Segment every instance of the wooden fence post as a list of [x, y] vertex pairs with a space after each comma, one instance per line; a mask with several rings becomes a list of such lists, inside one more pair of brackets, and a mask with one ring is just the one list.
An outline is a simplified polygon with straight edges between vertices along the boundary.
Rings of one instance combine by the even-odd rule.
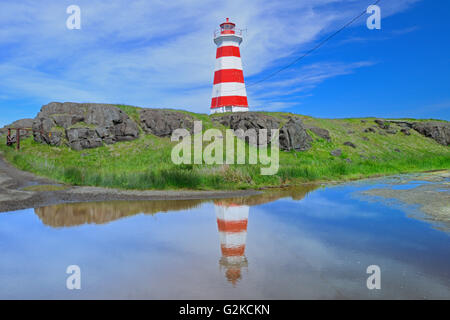
[[16, 138], [17, 150], [20, 150], [20, 129], [17, 129], [16, 134]]

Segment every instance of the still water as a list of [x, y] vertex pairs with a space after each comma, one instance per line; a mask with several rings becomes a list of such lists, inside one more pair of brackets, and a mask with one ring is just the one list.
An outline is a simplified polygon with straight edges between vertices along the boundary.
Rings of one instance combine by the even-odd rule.
[[[89, 203], [59, 205], [0, 214], [0, 298], [88, 299], [116, 298], [149, 299], [381, 299], [389, 298], [450, 299], [450, 266], [449, 177], [417, 175], [363, 181], [333, 186], [319, 186], [311, 185], [244, 198], [209, 200]], [[67, 290], [66, 285], [66, 267], [77, 264], [81, 270], [81, 290]], [[370, 275], [365, 272], [369, 265], [378, 265], [381, 271], [381, 290], [369, 290], [365, 284]]]

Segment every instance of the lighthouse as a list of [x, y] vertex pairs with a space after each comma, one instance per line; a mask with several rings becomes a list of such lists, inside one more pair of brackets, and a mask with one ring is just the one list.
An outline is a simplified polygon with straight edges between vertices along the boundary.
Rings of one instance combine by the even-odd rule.
[[224, 269], [227, 280], [228, 280], [234, 287], [241, 278], [241, 269], [249, 267], [245, 253], [249, 207], [246, 205], [226, 204], [219, 202], [215, 202], [215, 208], [219, 234], [222, 257], [219, 262], [220, 267]]
[[210, 106], [211, 113], [236, 112], [248, 111], [248, 106], [246, 90], [244, 80], [242, 64], [239, 47], [242, 41], [242, 30], [235, 29], [235, 24], [230, 21], [226, 17], [226, 21], [220, 25], [220, 30], [217, 30], [214, 35], [214, 41], [217, 46], [211, 107]]

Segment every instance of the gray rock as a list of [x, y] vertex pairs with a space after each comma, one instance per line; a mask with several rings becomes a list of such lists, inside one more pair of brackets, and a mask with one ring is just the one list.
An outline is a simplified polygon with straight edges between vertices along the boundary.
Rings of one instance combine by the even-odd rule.
[[370, 133], [368, 132], [373, 133], [374, 133], [377, 131], [372, 127], [368, 127], [370, 128], [367, 128], [363, 131], [366, 133]]
[[404, 135], [408, 135], [407, 136], [411, 135], [410, 130], [409, 128], [403, 128], [400, 130]]
[[279, 141], [280, 149], [286, 151], [292, 150], [299, 151], [305, 151], [311, 148], [312, 138], [308, 135], [301, 119], [295, 117], [291, 117], [289, 121], [280, 129]]
[[328, 130], [322, 128], [314, 127], [309, 127], [309, 131], [310, 130], [317, 135], [322, 138], [328, 140], [326, 141], [331, 141], [331, 138]]
[[430, 121], [419, 122], [400, 120], [390, 120], [389, 122], [397, 125], [403, 128], [400, 131], [406, 135], [410, 135], [409, 129], [413, 129], [421, 134], [425, 136], [433, 139], [440, 144], [446, 146], [450, 145], [450, 122]]
[[66, 130], [67, 137], [70, 147], [75, 150], [79, 150], [98, 147], [102, 146], [102, 140], [97, 134], [96, 130], [87, 128], [74, 128]]
[[140, 113], [141, 126], [145, 132], [161, 137], [166, 137], [171, 135], [173, 131], [179, 128], [187, 129], [188, 131], [193, 132], [194, 121], [193, 117], [187, 114], [177, 111], [172, 110], [156, 109], [142, 109]]
[[347, 158], [344, 160], [348, 163], [352, 163], [352, 160], [348, 158]]
[[43, 106], [33, 123], [34, 137], [35, 141], [52, 145], [61, 145], [64, 139], [67, 139], [67, 144], [71, 147], [76, 150], [99, 147], [105, 143], [110, 144], [119, 141], [133, 140], [139, 137], [139, 127], [125, 112], [113, 105], [84, 103], [77, 103], [67, 102], [63, 103], [53, 102]]
[[[246, 140], [249, 144], [256, 145], [257, 143], [261, 144], [268, 143], [271, 138], [271, 129], [279, 129], [280, 121], [271, 116], [253, 112], [238, 112], [240, 113], [235, 113], [217, 116], [212, 117], [212, 121], [222, 124], [224, 126], [234, 130], [237, 137], [241, 139]], [[267, 130], [266, 136], [263, 139], [260, 134], [262, 129]], [[244, 132], [248, 135], [243, 136]]]
[[334, 149], [336, 150], [333, 150], [329, 153], [333, 156], [334, 156], [338, 157], [342, 155], [342, 150], [340, 149]]
[[391, 134], [396, 134], [398, 131], [396, 129], [392, 128], [389, 129], [388, 130], [387, 128], [386, 133]]
[[[277, 118], [257, 112], [240, 112], [236, 113], [216, 116], [212, 117], [212, 120], [234, 130], [238, 130], [241, 129], [245, 131], [252, 129], [254, 129], [257, 135], [258, 142], [260, 143], [265, 140], [261, 140], [260, 133], [260, 129], [266, 129], [269, 141], [271, 138], [271, 129], [279, 129], [281, 122]], [[312, 139], [306, 131], [306, 128], [300, 118], [293, 116], [286, 116], [287, 121], [279, 131], [279, 146], [281, 150], [286, 151], [294, 150], [297, 151], [304, 151], [311, 148]]]
[[428, 122], [417, 122], [412, 125], [413, 129], [425, 136], [433, 139], [440, 144], [446, 146], [450, 146], [450, 123], [446, 122], [435, 122], [432, 121]]
[[62, 133], [53, 129], [56, 125], [55, 121], [50, 117], [41, 117], [43, 118], [38, 118], [34, 120], [32, 130], [33, 128], [33, 135], [36, 142], [57, 146], [61, 145], [62, 141]]
[[61, 114], [52, 114], [49, 116], [53, 119], [57, 126], [62, 127], [66, 129], [75, 124], [79, 122], [84, 121], [84, 117], [78, 116], [79, 115]]
[[238, 112], [240, 113], [235, 113], [223, 115], [212, 117], [212, 120], [221, 124], [226, 127], [230, 128], [234, 130], [241, 130], [246, 131], [254, 128], [258, 138], [258, 142], [262, 142], [259, 140], [260, 134], [260, 129], [267, 129], [267, 140], [271, 140], [271, 129], [278, 129], [280, 125], [280, 121], [274, 117], [259, 113], [253, 112]]
[[356, 145], [351, 142], [347, 141], [343, 143], [344, 145], [349, 146], [353, 148], [356, 148]]
[[390, 123], [387, 121], [379, 119], [374, 120], [374, 122], [382, 129], [389, 129], [389, 127]]

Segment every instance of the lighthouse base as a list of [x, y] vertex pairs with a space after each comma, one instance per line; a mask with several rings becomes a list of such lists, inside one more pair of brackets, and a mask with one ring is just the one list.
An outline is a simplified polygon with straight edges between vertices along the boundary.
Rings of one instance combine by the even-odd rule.
[[247, 112], [249, 108], [248, 107], [234, 106], [222, 106], [224, 107], [211, 108], [210, 110], [210, 114], [218, 113], [233, 112]]

